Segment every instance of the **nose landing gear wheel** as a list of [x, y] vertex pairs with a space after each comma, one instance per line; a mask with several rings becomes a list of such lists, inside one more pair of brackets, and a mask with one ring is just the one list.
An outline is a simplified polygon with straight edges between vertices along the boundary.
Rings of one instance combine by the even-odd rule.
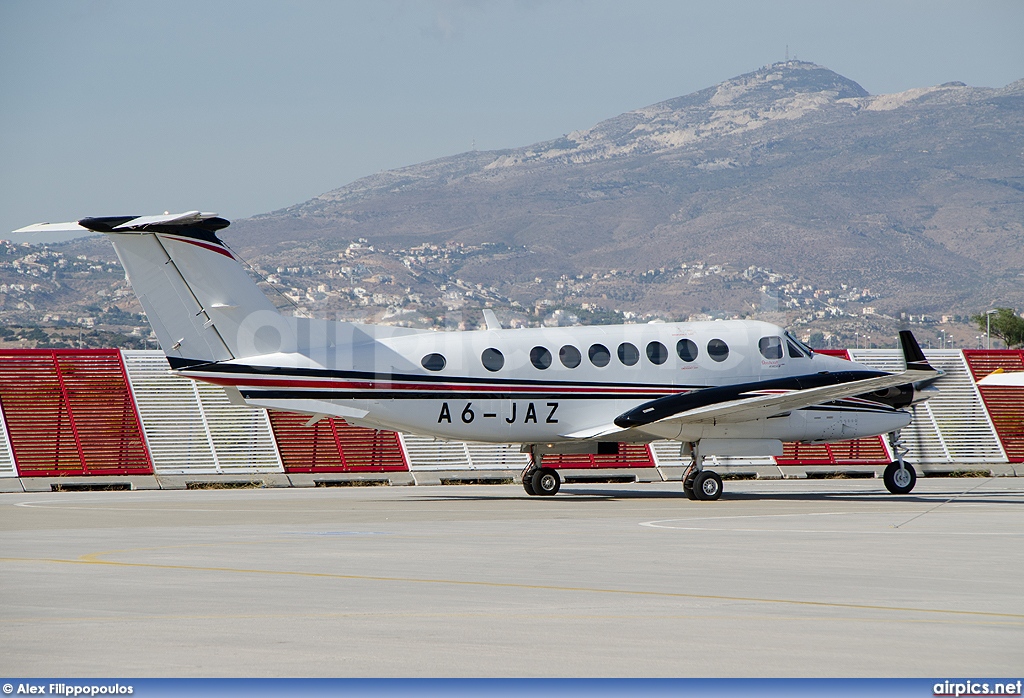
[[910, 463], [904, 462], [901, 470], [899, 461], [894, 461], [887, 466], [883, 473], [883, 481], [887, 490], [893, 494], [907, 494], [915, 487], [917, 477], [915, 469]]
[[542, 496], [553, 496], [559, 491], [561, 483], [560, 477], [556, 470], [549, 468], [541, 468], [534, 473], [532, 479], [532, 486], [535, 494]]
[[702, 471], [694, 478], [692, 490], [695, 498], [700, 501], [711, 501], [718, 500], [722, 493], [723, 487], [721, 477], [716, 473], [709, 470]]
[[722, 495], [722, 480], [715, 471], [708, 470], [701, 470], [693, 480], [693, 496], [700, 501], [713, 501]]

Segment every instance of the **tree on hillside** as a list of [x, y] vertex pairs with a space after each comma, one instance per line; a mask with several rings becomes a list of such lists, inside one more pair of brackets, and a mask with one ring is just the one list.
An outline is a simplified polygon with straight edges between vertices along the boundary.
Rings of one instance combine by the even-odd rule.
[[990, 324], [991, 335], [1002, 340], [1008, 348], [1024, 346], [1024, 319], [1017, 314], [1014, 309], [1001, 307], [995, 308], [996, 312], [990, 315], [980, 314], [972, 316], [972, 321], [976, 322], [982, 332], [986, 332]]

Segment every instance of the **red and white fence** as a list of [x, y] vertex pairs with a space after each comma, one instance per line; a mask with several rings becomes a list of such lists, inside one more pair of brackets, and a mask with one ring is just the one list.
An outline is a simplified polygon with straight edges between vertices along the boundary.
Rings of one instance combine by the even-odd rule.
[[[179, 486], [192, 482], [244, 479], [278, 485], [307, 485], [356, 479], [375, 479], [414, 483], [511, 478], [526, 465], [526, 457], [514, 446], [445, 441], [350, 426], [340, 419], [324, 419], [308, 426], [309, 417], [232, 405], [223, 389], [173, 376], [159, 351], [0, 349], [0, 487], [8, 490], [62, 483], [118, 479], [140, 486]], [[1024, 354], [1019, 351], [945, 350], [927, 352], [929, 360], [947, 373], [935, 384], [941, 392], [916, 409], [914, 424], [903, 432], [911, 460], [925, 473], [980, 468], [1016, 475], [1014, 464], [1024, 463], [1024, 387], [979, 387], [976, 382], [996, 369], [1024, 370]], [[782, 457], [713, 458], [716, 468], [779, 477], [826, 471], [878, 470], [893, 458], [880, 436], [826, 445], [786, 444]], [[650, 447], [622, 444], [618, 455], [546, 456], [545, 463], [581, 480], [615, 476], [651, 481], [677, 478], [687, 461], [676, 442], [655, 442]], [[854, 350], [840, 353], [879, 369], [898, 370], [903, 366], [897, 350]]]

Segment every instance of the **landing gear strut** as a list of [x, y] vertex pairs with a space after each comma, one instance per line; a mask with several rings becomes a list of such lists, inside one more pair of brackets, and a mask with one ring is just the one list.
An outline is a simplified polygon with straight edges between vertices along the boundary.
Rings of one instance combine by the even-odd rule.
[[522, 481], [524, 489], [529, 496], [553, 496], [560, 490], [561, 478], [555, 469], [537, 466], [537, 458], [531, 451], [529, 463], [522, 472]]
[[703, 464], [704, 456], [699, 453], [699, 443], [690, 443], [691, 453], [691, 464], [683, 474], [683, 491], [688, 499], [700, 501], [713, 501], [720, 498], [723, 490], [723, 486], [721, 478], [717, 473], [704, 469]]
[[899, 429], [888, 434], [891, 448], [896, 459], [887, 466], [883, 473], [883, 481], [886, 488], [891, 494], [907, 494], [914, 488], [917, 478], [915, 469], [911, 464], [905, 461], [904, 457], [909, 450], [903, 446]]

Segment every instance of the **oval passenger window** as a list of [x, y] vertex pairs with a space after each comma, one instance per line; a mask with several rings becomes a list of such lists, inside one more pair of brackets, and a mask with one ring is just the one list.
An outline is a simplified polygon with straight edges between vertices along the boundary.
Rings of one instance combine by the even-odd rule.
[[681, 360], [688, 362], [692, 362], [697, 359], [698, 350], [697, 346], [691, 339], [682, 339], [677, 342], [676, 348], [677, 354]]
[[488, 370], [494, 372], [498, 371], [504, 366], [504, 359], [503, 354], [498, 350], [493, 348], [489, 348], [484, 350], [481, 356], [481, 360], [484, 367]]
[[723, 340], [717, 339], [713, 339], [708, 342], [707, 349], [709, 355], [714, 361], [719, 362], [725, 361], [729, 354], [729, 347]]
[[667, 360], [668, 356], [667, 348], [661, 343], [657, 341], [651, 341], [646, 348], [646, 352], [649, 360], [656, 365], [661, 365]]
[[552, 360], [551, 353], [545, 347], [537, 346], [532, 349], [530, 353], [530, 359], [533, 366], [540, 370], [544, 370], [550, 367]]
[[598, 367], [602, 367], [607, 366], [610, 361], [610, 352], [604, 345], [598, 344], [594, 344], [589, 348], [588, 355], [591, 363]]
[[426, 369], [430, 371], [439, 371], [445, 368], [446, 362], [444, 356], [438, 353], [432, 353], [423, 357], [420, 364]]
[[633, 366], [639, 361], [639, 351], [632, 343], [623, 343], [618, 346], [617, 353], [620, 362], [627, 366]]
[[568, 368], [575, 368], [579, 366], [581, 362], [581, 355], [578, 349], [571, 345], [564, 345], [559, 351], [559, 358], [561, 363]]

